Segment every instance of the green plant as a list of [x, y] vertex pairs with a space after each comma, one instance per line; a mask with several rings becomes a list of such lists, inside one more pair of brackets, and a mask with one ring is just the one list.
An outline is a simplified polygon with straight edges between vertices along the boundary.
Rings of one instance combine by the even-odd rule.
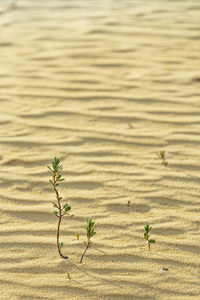
[[150, 248], [151, 244], [155, 243], [155, 240], [153, 239], [149, 239], [150, 235], [150, 230], [151, 232], [152, 226], [151, 228], [149, 224], [145, 225], [147, 226], [144, 226], [145, 231], [144, 232], [144, 239], [146, 240], [146, 244], [148, 244], [149, 250], [150, 252]]
[[94, 230], [94, 226], [95, 222], [93, 222], [91, 218], [87, 220], [87, 224], [86, 231], [87, 241], [84, 242], [84, 244], [86, 247], [86, 248], [83, 253], [80, 260], [80, 263], [82, 263], [83, 258], [86, 252], [92, 245], [93, 244], [90, 239], [92, 238], [90, 237], [92, 237], [97, 233]]
[[78, 234], [77, 232], [76, 235], [77, 240], [79, 240], [80, 236], [79, 232]]
[[69, 215], [68, 212], [69, 210], [70, 212], [71, 208], [66, 202], [64, 205], [61, 205], [61, 203], [62, 197], [60, 197], [57, 187], [59, 186], [59, 182], [63, 181], [62, 175], [61, 172], [63, 168], [61, 164], [59, 159], [55, 157], [52, 161], [52, 166], [47, 166], [48, 170], [52, 177], [49, 181], [51, 184], [56, 195], [56, 198], [57, 202], [52, 202], [55, 209], [53, 212], [54, 215], [58, 218], [57, 233], [57, 246], [59, 254], [62, 258], [68, 258], [68, 257], [63, 255], [61, 251], [61, 249], [63, 246], [64, 245], [63, 242], [60, 242], [60, 229], [62, 218], [65, 214]]
[[158, 158], [162, 160], [162, 164], [165, 166], [167, 166], [168, 162], [167, 161], [167, 155], [166, 151], [161, 151], [157, 153], [158, 157]]
[[67, 277], [70, 281], [71, 278], [70, 273], [67, 273]]

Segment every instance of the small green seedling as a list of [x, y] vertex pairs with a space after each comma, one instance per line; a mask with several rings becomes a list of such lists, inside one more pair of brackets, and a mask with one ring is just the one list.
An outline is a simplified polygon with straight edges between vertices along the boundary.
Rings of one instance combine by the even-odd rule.
[[94, 226], [95, 222], [93, 222], [91, 218], [87, 220], [87, 224], [86, 231], [87, 241], [84, 242], [84, 244], [86, 247], [86, 248], [81, 257], [80, 262], [81, 264], [83, 259], [83, 258], [86, 252], [92, 245], [93, 244], [90, 239], [92, 238], [90, 237], [92, 237], [97, 233], [94, 230]]
[[150, 235], [150, 230], [151, 232], [152, 227], [148, 226], [150, 225], [148, 223], [145, 227], [144, 225], [145, 232], [144, 230], [144, 239], [146, 240], [146, 244], [148, 244], [149, 250], [150, 252], [150, 248], [151, 244], [155, 243], [155, 240], [153, 239], [149, 239]]
[[62, 175], [61, 172], [63, 168], [61, 164], [60, 166], [60, 161], [59, 159], [55, 157], [52, 161], [52, 166], [47, 166], [48, 170], [52, 177], [49, 181], [51, 184], [56, 195], [56, 198], [57, 202], [52, 202], [55, 209], [53, 212], [54, 215], [58, 218], [57, 235], [57, 246], [59, 254], [62, 258], [68, 258], [68, 257], [63, 255], [61, 251], [61, 249], [63, 246], [64, 245], [63, 242], [60, 242], [60, 227], [63, 215], [69, 215], [68, 212], [69, 210], [70, 212], [71, 208], [67, 203], [63, 205], [61, 205], [62, 196], [60, 198], [57, 188], [59, 186], [59, 182], [63, 181]]
[[67, 277], [70, 281], [71, 278], [70, 273], [67, 273]]
[[79, 232], [78, 234], [77, 232], [76, 235], [77, 240], [79, 240], [80, 236]]
[[158, 157], [158, 158], [162, 160], [162, 164], [165, 166], [167, 166], [168, 162], [167, 161], [167, 155], [166, 151], [161, 151], [157, 153]]

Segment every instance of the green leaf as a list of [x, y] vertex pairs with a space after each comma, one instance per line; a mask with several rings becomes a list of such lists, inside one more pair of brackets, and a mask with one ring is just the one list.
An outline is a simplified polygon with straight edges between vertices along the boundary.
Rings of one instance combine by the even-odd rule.
[[60, 185], [57, 183], [56, 182], [55, 187]]
[[55, 172], [56, 171], [58, 170], [58, 168], [60, 161], [58, 158], [54, 157], [54, 159], [52, 161], [52, 166]]
[[54, 209], [53, 214], [57, 216], [57, 210], [56, 212]]
[[49, 182], [53, 185], [53, 182], [50, 178]]
[[48, 170], [49, 169], [52, 173], [53, 171], [50, 166], [47, 166]]
[[90, 226], [93, 227], [95, 223], [95, 221], [94, 223], [91, 219]]
[[97, 232], [92, 232], [90, 235], [90, 237], [94, 236], [96, 233]]
[[54, 160], [55, 164], [58, 165], [60, 163], [60, 159], [55, 157]]
[[58, 208], [57, 204], [54, 202], [52, 202], [53, 206], [54, 207]]
[[154, 242], [155, 244], [155, 240], [151, 239], [150, 241], [149, 239], [149, 243], [153, 244]]
[[71, 207], [66, 203], [63, 207], [65, 210], [65, 212], [69, 212], [67, 211], [71, 210]]
[[64, 243], [62, 242], [60, 242], [59, 245], [61, 247], [63, 247]]
[[60, 174], [59, 173], [56, 177], [56, 180], [59, 180], [60, 179], [62, 175]]

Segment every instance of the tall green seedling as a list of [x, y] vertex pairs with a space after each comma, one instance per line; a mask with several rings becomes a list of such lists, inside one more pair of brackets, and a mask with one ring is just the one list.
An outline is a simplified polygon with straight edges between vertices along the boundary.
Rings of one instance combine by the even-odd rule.
[[58, 190], [59, 183], [64, 180], [61, 173], [63, 168], [61, 164], [59, 159], [55, 157], [52, 161], [52, 166], [47, 166], [48, 170], [52, 177], [49, 181], [52, 186], [56, 196], [56, 202], [52, 202], [55, 209], [54, 211], [53, 209], [53, 214], [58, 218], [57, 233], [57, 246], [59, 254], [62, 258], [68, 258], [68, 257], [63, 255], [61, 249], [64, 246], [63, 242], [60, 242], [60, 228], [62, 219], [64, 215], [69, 215], [68, 213], [71, 209], [71, 208], [66, 202], [63, 206], [61, 203], [62, 197], [60, 197]]

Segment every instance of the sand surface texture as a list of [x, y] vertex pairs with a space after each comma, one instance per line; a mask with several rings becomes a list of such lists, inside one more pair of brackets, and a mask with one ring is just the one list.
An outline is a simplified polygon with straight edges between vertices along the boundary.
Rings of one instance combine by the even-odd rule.
[[[200, 261], [199, 257], [200, 247], [200, 201], [199, 197], [200, 157], [200, 1], [130, 1], [126, 0], [82, 1], [18, 1], [14, 4], [2, 0], [0, 4], [0, 140], [1, 144], [0, 161], [1, 182], [0, 189], [1, 204], [0, 209], [0, 299], [78, 299], [138, 300], [149, 299], [200, 299]], [[54, 156], [61, 158], [64, 169], [62, 174], [66, 179], [60, 187], [60, 194], [72, 207], [73, 218], [65, 217], [61, 230], [64, 245], [63, 252], [69, 256], [68, 260], [59, 259], [56, 246], [56, 233], [57, 219], [52, 213], [55, 196], [48, 181], [50, 177], [46, 168]], [[97, 235], [93, 238], [94, 246], [87, 252], [82, 265], [78, 264], [84, 248], [86, 217], [94, 218]], [[148, 222], [153, 226], [152, 236], [156, 241], [150, 251], [144, 246], [143, 229]], [[156, 154], [160, 149], [168, 152], [168, 167], [162, 166]], [[76, 239], [75, 233], [80, 232], [80, 240]], [[131, 200], [131, 207], [126, 205]]]

